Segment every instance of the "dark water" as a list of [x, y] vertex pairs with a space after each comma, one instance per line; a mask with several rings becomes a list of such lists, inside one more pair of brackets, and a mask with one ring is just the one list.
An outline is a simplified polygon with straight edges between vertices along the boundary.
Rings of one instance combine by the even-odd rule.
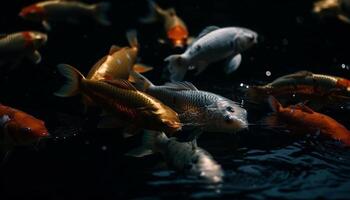
[[[90, 68], [101, 56], [105, 55], [112, 44], [126, 45], [125, 31], [135, 27], [139, 32], [139, 38], [141, 45], [141, 61], [155, 67], [156, 69], [147, 75], [156, 83], [162, 83], [161, 75], [164, 67], [163, 58], [176, 51], [168, 47], [157, 43], [157, 39], [163, 35], [160, 25], [140, 25], [136, 19], [147, 12], [145, 1], [131, 0], [128, 1], [113, 1], [113, 11], [110, 15], [114, 26], [106, 28], [87, 23], [80, 26], [64, 25], [57, 25], [49, 35], [49, 44], [42, 50], [43, 62], [36, 67], [29, 62], [23, 62], [19, 69], [12, 71], [2, 70], [0, 82], [0, 102], [24, 110], [46, 121], [51, 132], [62, 136], [58, 139], [47, 141], [36, 148], [17, 148], [0, 168], [1, 199], [145, 199], [162, 198], [167, 199], [194, 198], [261, 199], [350, 199], [350, 150], [329, 139], [310, 135], [293, 137], [282, 132], [269, 131], [254, 125], [250, 130], [237, 135], [213, 134], [205, 134], [198, 144], [210, 152], [225, 170], [226, 178], [222, 185], [214, 186], [199, 183], [156, 165], [161, 157], [156, 155], [141, 159], [128, 158], [123, 156], [126, 151], [138, 144], [139, 138], [123, 140], [117, 130], [96, 130], [97, 117], [93, 115], [87, 116], [83, 115], [80, 97], [63, 99], [54, 97], [51, 93], [58, 88], [62, 80], [55, 70], [57, 63], [68, 63], [87, 73]], [[313, 1], [303, 0], [264, 0], [176, 1], [160, 1], [163, 6], [174, 5], [179, 15], [186, 21], [192, 34], [196, 35], [207, 25], [228, 26], [244, 26], [258, 32], [264, 41], [243, 55], [243, 62], [238, 71], [229, 77], [217, 70], [209, 70], [199, 77], [190, 76], [186, 77], [199, 88], [214, 92], [240, 101], [242, 96], [238, 90], [240, 83], [251, 84], [266, 83], [282, 75], [301, 70], [308, 70], [350, 78], [349, 72], [346, 68], [350, 61], [349, 51], [350, 39], [350, 26], [331, 19], [321, 22], [310, 13]], [[0, 20], [1, 32], [5, 33], [28, 29], [43, 30], [40, 25], [23, 21], [16, 16], [21, 7], [34, 1], [9, 0], [1, 4]], [[349, 110], [341, 109], [323, 111], [350, 128]], [[254, 123], [270, 111], [266, 109], [248, 108], [249, 122]], [[271, 71], [272, 75], [267, 77], [265, 71]]]

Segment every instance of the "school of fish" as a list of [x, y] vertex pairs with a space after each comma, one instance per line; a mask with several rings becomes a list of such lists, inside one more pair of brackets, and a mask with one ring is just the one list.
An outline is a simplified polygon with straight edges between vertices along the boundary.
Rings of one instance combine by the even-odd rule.
[[[221, 69], [223, 74], [230, 74], [238, 70], [245, 53], [259, 44], [259, 34], [253, 30], [243, 27], [225, 27], [209, 26], [193, 38], [187, 25], [174, 8], [163, 8], [154, 1], [148, 0], [149, 16], [140, 17], [140, 22], [146, 24], [159, 22], [163, 24], [165, 39], [160, 40], [182, 50], [182, 54], [174, 54], [161, 59], [167, 63], [167, 69], [169, 73], [168, 82], [161, 85], [154, 85], [146, 76], [148, 72], [152, 73], [153, 67], [140, 63], [140, 47], [136, 30], [130, 30], [125, 33], [129, 46], [121, 46], [110, 44], [108, 53], [99, 58], [85, 77], [77, 68], [70, 65], [57, 63], [57, 70], [66, 80], [54, 95], [65, 98], [80, 95], [87, 113], [91, 107], [99, 108], [100, 112], [98, 128], [115, 128], [125, 137], [132, 137], [139, 134], [143, 137], [141, 146], [126, 153], [127, 156], [141, 157], [160, 152], [169, 168], [212, 184], [222, 183], [225, 179], [224, 171], [219, 163], [206, 151], [196, 144], [202, 134], [225, 133], [238, 133], [249, 130], [248, 112], [243, 105], [229, 98], [212, 92], [199, 89], [193, 84], [185, 80], [187, 75], [193, 71], [196, 77], [215, 65]], [[321, 134], [331, 139], [339, 141], [345, 146], [350, 146], [350, 131], [338, 121], [317, 111], [324, 106], [337, 106], [350, 103], [350, 79], [324, 74], [316, 74], [309, 71], [301, 71], [285, 75], [265, 85], [251, 85], [245, 92], [246, 100], [259, 106], [268, 104], [273, 111], [263, 119], [261, 125], [266, 125], [272, 129], [283, 128], [294, 134]], [[39, 22], [48, 33], [31, 30], [0, 34], [0, 68], [10, 68], [19, 67], [26, 59], [38, 65], [43, 59], [39, 51], [48, 41], [51, 32], [66, 23], [77, 25], [91, 21], [103, 26], [113, 26], [107, 15], [113, 9], [111, 4], [107, 2], [89, 4], [78, 1], [58, 0], [48, 0], [26, 6], [18, 13], [21, 18], [28, 21]], [[17, 109], [0, 104], [0, 143], [3, 151], [8, 152], [17, 146], [31, 146], [42, 140], [51, 138], [45, 122]], [[313, 12], [322, 15], [335, 16], [343, 22], [350, 23], [350, 0], [320, 0], [314, 4]], [[190, 131], [190, 136], [183, 142], [176, 138]]]

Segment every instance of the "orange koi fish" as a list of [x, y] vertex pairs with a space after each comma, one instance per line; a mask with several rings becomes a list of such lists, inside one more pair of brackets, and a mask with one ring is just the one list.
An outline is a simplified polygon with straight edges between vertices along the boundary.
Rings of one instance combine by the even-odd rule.
[[44, 122], [24, 112], [4, 105], [0, 105], [0, 134], [2, 146], [10, 147], [24, 145], [29, 145], [33, 144], [37, 142], [41, 139], [50, 136]]
[[350, 80], [343, 78], [334, 76], [319, 74], [315, 74], [311, 72], [305, 71], [302, 71], [283, 76], [266, 85], [260, 86], [252, 86], [248, 89], [247, 93], [248, 99], [254, 102], [258, 102], [266, 100], [270, 94], [271, 95], [274, 96], [283, 102], [286, 102], [295, 98], [299, 101], [304, 101], [309, 100], [321, 105], [325, 105], [330, 103], [334, 104], [343, 103], [349, 102], [350, 98]]
[[166, 32], [167, 37], [170, 41], [174, 47], [184, 47], [190, 42], [189, 33], [186, 25], [181, 18], [178, 17], [174, 8], [167, 9], [163, 9], [157, 5], [154, 1], [150, 0], [149, 0], [150, 14], [146, 17], [141, 19], [140, 21], [144, 23], [152, 23], [160, 20], [164, 23], [164, 27]]
[[293, 105], [288, 107], [284, 107], [271, 95], [268, 100], [270, 105], [274, 112], [272, 115], [267, 117], [265, 121], [268, 126], [275, 127], [279, 125], [285, 125], [285, 127], [295, 133], [303, 133], [305, 134], [318, 132], [322, 134], [330, 137], [343, 143], [347, 146], [350, 146], [350, 131], [340, 123], [328, 116], [314, 111], [310, 108], [302, 104]]

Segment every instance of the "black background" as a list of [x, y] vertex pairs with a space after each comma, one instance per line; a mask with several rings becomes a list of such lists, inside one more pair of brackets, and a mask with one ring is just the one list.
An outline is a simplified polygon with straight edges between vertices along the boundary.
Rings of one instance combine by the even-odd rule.
[[[18, 197], [30, 199], [38, 198], [49, 199], [118, 199], [142, 197], [150, 194], [168, 197], [186, 197], [193, 190], [175, 185], [168, 188], [169, 193], [165, 195], [161, 188], [148, 188], [145, 183], [150, 179], [149, 169], [159, 157], [138, 160], [124, 157], [123, 153], [135, 144], [135, 140], [123, 141], [118, 131], [108, 131], [96, 130], [97, 117], [83, 115], [80, 97], [67, 98], [63, 99], [55, 97], [51, 94], [62, 84], [62, 79], [55, 70], [55, 66], [60, 63], [67, 63], [73, 65], [86, 74], [94, 63], [107, 53], [111, 44], [126, 45], [125, 31], [129, 29], [137, 29], [140, 46], [140, 62], [156, 67], [147, 76], [156, 83], [164, 82], [161, 75], [165, 66], [163, 59], [167, 56], [180, 51], [158, 43], [157, 39], [164, 36], [162, 24], [144, 25], [138, 23], [138, 18], [147, 14], [148, 8], [145, 1], [137, 0], [111, 1], [113, 8], [109, 14], [113, 25], [109, 27], [104, 27], [91, 23], [82, 23], [81, 25], [55, 24], [49, 35], [48, 44], [40, 50], [44, 59], [40, 65], [34, 65], [25, 60], [18, 69], [9, 71], [3, 68], [0, 75], [0, 100], [3, 104], [18, 108], [45, 120], [50, 131], [58, 135], [60, 139], [47, 141], [35, 148], [17, 148], [0, 168], [1, 183], [0, 192], [1, 198], [10, 199]], [[262, 43], [243, 54], [243, 62], [238, 71], [229, 76], [224, 75], [219, 67], [212, 67], [199, 77], [193, 77], [190, 73], [187, 78], [201, 89], [209, 90], [234, 99], [239, 99], [239, 93], [232, 93], [242, 82], [247, 84], [271, 81], [281, 75], [301, 70], [307, 70], [350, 78], [349, 71], [340, 67], [349, 63], [350, 26], [333, 19], [321, 21], [311, 13], [313, 2], [304, 0], [237, 0], [201, 1], [170, 0], [158, 2], [164, 7], [175, 6], [178, 15], [187, 23], [190, 33], [195, 36], [206, 26], [213, 25], [222, 27], [229, 26], [240, 26], [249, 28], [259, 33]], [[19, 9], [35, 1], [8, 0], [0, 6], [0, 25], [2, 34], [25, 30], [37, 30], [44, 31], [40, 24], [25, 21], [18, 17]], [[212, 147], [210, 152], [215, 156], [235, 152], [233, 146], [268, 149], [276, 145], [280, 147], [285, 141], [280, 137], [266, 138], [250, 132], [241, 137], [232, 136], [228, 142], [213, 142], [220, 147]], [[342, 122], [348, 123], [348, 114], [345, 110], [332, 115]], [[235, 171], [237, 165], [223, 160], [223, 167], [228, 170]], [[253, 119], [265, 114], [252, 111], [248, 115]], [[229, 198], [243, 198], [245, 194], [238, 193]], [[209, 147], [211, 143], [203, 138], [202, 144]], [[215, 150], [229, 144], [229, 150]], [[267, 70], [272, 72], [271, 78], [264, 75]], [[72, 131], [78, 135], [72, 137]], [[174, 192], [180, 188], [183, 192]]]

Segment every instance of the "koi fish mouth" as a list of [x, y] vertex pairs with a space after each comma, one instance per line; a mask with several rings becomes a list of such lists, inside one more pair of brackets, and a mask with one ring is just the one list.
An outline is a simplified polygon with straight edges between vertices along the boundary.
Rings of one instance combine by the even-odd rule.
[[170, 131], [170, 132], [174, 133], [182, 130], [182, 124], [180, 122], [174, 121], [164, 121], [165, 124], [167, 124], [168, 128]]
[[43, 132], [39, 134], [41, 135], [39, 136], [44, 137], [50, 137], [50, 136], [49, 132]]
[[172, 42], [174, 46], [175, 47], [182, 48], [186, 45], [184, 44], [185, 42], [185, 41], [181, 39], [176, 39], [178, 40], [173, 40]]

